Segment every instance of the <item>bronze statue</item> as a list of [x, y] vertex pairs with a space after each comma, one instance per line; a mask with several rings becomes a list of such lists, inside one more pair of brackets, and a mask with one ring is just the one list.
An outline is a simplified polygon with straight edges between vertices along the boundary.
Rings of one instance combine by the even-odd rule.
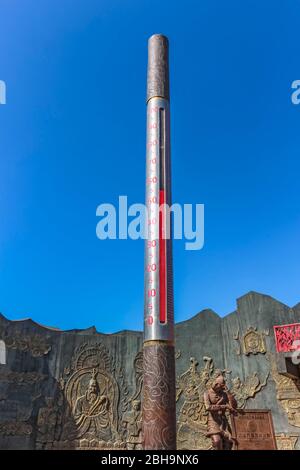
[[232, 413], [237, 409], [237, 404], [235, 398], [227, 389], [225, 380], [223, 375], [219, 375], [213, 382], [211, 386], [204, 394], [204, 401], [205, 407], [208, 412], [208, 417], [207, 436], [211, 438], [213, 449], [218, 450], [226, 449], [228, 450], [232, 448], [234, 440], [231, 434], [231, 430], [227, 415], [228, 412]]

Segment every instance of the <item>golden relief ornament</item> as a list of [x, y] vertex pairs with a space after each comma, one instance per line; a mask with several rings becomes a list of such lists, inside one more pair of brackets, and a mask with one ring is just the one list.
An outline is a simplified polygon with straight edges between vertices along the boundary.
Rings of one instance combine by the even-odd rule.
[[230, 391], [234, 396], [237, 402], [237, 408], [241, 409], [245, 408], [246, 402], [249, 398], [253, 398], [264, 386], [266, 386], [269, 374], [268, 373], [262, 382], [259, 377], [257, 372], [254, 372], [246, 378], [245, 382], [242, 382], [240, 378], [236, 377], [232, 379], [232, 385]]
[[276, 361], [274, 356], [270, 354], [268, 357], [270, 364], [272, 377], [274, 381], [276, 386], [277, 398], [285, 412], [286, 412], [289, 424], [296, 427], [300, 427], [300, 379], [292, 379], [279, 373], [277, 369]]
[[249, 327], [240, 339], [239, 328], [233, 336], [234, 340], [238, 341], [238, 348], [235, 353], [240, 356], [241, 352], [245, 355], [255, 354], [265, 354], [266, 352], [265, 336], [269, 335], [269, 330], [261, 331], [257, 331], [257, 327]]
[[280, 450], [294, 450], [299, 436], [298, 435], [294, 435], [281, 433], [281, 434], [275, 436], [276, 438], [277, 449]]

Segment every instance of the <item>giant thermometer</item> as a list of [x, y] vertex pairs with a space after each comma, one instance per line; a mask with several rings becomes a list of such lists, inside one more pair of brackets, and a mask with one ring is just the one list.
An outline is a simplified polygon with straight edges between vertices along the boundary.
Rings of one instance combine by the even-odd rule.
[[148, 42], [147, 108], [146, 177], [146, 202], [148, 218], [147, 224], [148, 236], [145, 246], [144, 328], [144, 365], [143, 400], [143, 432], [145, 449], [176, 449], [175, 387], [174, 338], [173, 292], [172, 259], [172, 240], [171, 225], [168, 208], [171, 204], [170, 165], [170, 126], [169, 93], [168, 42], [167, 37], [160, 35], [153, 35]]

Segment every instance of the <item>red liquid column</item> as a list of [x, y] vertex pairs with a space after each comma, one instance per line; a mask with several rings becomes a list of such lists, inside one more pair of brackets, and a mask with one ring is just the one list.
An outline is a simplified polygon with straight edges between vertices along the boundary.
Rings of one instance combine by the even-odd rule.
[[143, 393], [143, 432], [145, 449], [164, 450], [176, 450], [175, 370], [174, 341], [173, 288], [172, 263], [172, 251], [171, 226], [167, 206], [171, 207], [170, 162], [170, 126], [169, 93], [168, 42], [167, 37], [160, 35], [154, 35], [149, 39], [148, 48], [147, 107], [147, 141], [146, 164], [146, 203], [148, 211], [148, 238], [145, 245], [145, 282], [144, 315], [144, 370]]

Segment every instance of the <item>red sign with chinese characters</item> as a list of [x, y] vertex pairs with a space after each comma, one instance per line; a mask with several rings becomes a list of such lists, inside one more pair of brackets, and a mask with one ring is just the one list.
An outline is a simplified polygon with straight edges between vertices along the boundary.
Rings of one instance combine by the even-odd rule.
[[276, 348], [277, 352], [291, 352], [296, 350], [300, 350], [300, 323], [296, 323], [292, 324], [278, 326], [274, 326], [274, 333], [276, 344]]

